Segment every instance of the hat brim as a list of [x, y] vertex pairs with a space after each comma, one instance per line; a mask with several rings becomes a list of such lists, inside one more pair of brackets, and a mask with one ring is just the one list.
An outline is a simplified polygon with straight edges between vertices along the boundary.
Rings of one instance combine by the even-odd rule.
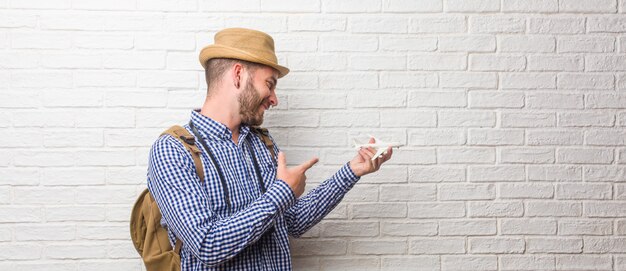
[[289, 73], [289, 69], [283, 66], [274, 63], [266, 59], [260, 58], [256, 56], [250, 54], [244, 51], [231, 47], [220, 45], [215, 44], [204, 47], [199, 54], [199, 59], [202, 66], [206, 69], [206, 64], [209, 59], [218, 58], [227, 58], [243, 60], [256, 63], [262, 64], [276, 69], [279, 73], [278, 77], [280, 78], [284, 76]]

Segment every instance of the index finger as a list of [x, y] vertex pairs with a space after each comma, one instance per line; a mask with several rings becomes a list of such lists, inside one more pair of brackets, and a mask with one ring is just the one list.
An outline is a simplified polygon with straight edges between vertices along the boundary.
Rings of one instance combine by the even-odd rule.
[[299, 165], [299, 168], [304, 171], [308, 170], [310, 168], [320, 160], [316, 157], [315, 157], [310, 160]]

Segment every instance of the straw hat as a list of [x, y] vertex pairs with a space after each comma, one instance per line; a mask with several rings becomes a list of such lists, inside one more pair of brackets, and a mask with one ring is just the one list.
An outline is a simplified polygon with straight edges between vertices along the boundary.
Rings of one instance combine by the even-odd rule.
[[274, 49], [274, 42], [271, 36], [263, 32], [255, 30], [240, 28], [229, 28], [217, 32], [214, 37], [214, 44], [204, 47], [201, 51], [199, 57], [200, 62], [205, 69], [207, 60], [214, 58], [227, 58], [238, 59], [261, 64], [266, 65], [278, 70], [279, 74], [279, 78], [285, 76], [289, 71], [289, 69], [278, 64], [277, 58]]

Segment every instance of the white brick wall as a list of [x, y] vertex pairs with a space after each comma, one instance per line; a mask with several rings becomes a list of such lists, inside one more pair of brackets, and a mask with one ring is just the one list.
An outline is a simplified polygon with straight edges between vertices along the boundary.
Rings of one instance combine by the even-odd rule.
[[626, 93], [626, 0], [423, 0], [308, 1], [246, 0], [231, 1], [181, 0], [96, 1], [92, 0], [0, 0], [0, 270], [139, 270], [143, 268], [129, 240], [128, 221], [131, 205], [145, 185], [147, 151], [153, 140], [169, 125], [186, 123], [191, 108], [199, 107], [204, 99], [204, 76], [196, 56], [202, 47], [212, 42], [214, 32], [226, 27], [251, 27], [274, 35], [279, 59], [293, 71], [278, 84], [279, 106], [266, 114], [266, 124], [293, 164], [316, 154], [322, 161], [309, 171], [310, 189], [352, 157], [351, 139], [371, 134], [406, 144], [379, 173], [365, 177], [329, 216], [300, 239], [291, 240], [295, 270], [626, 270]]

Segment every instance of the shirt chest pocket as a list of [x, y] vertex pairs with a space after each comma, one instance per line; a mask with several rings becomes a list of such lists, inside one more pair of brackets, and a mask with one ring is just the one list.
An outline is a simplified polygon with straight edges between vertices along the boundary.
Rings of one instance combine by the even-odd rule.
[[263, 179], [263, 182], [267, 190], [272, 185], [276, 178], [276, 166], [271, 162], [267, 161], [259, 161], [259, 167], [260, 173]]

